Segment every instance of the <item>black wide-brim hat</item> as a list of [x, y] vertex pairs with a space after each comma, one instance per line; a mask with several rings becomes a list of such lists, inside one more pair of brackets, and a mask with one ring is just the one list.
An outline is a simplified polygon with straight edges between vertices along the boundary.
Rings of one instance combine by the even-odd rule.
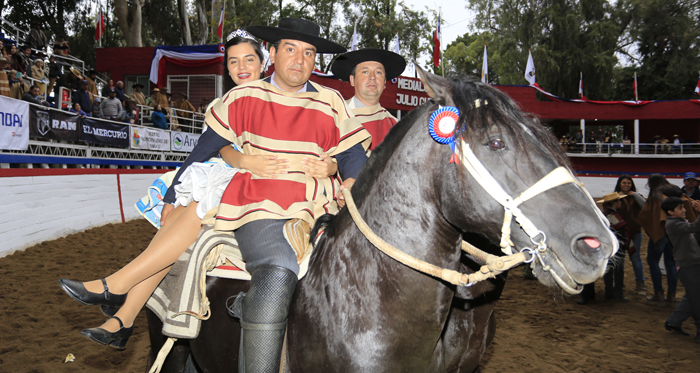
[[404, 58], [398, 54], [386, 50], [373, 48], [360, 49], [362, 50], [352, 51], [338, 56], [331, 67], [331, 71], [335, 76], [344, 81], [348, 81], [352, 71], [358, 64], [369, 61], [375, 61], [381, 63], [384, 67], [387, 81], [399, 76], [406, 68], [406, 62]]
[[282, 39], [286, 39], [297, 40], [311, 44], [317, 48], [316, 53], [342, 53], [346, 51], [346, 48], [336, 43], [320, 37], [320, 26], [313, 22], [304, 19], [296, 18], [284, 18], [280, 20], [278, 27], [268, 26], [251, 26], [247, 28], [248, 32], [257, 37], [270, 43], [274, 43]]
[[134, 89], [138, 87], [141, 87], [143, 90], [144, 86], [141, 84], [137, 83], [133, 85], [132, 86], [133, 90]]

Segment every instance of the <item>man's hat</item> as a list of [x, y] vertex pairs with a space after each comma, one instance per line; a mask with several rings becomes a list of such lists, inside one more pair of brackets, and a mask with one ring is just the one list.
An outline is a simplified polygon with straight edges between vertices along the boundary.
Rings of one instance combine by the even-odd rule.
[[76, 69], [72, 67], [71, 66], [70, 71], [80, 79], [82, 80], [83, 78], [80, 72]]
[[603, 203], [617, 200], [623, 198], [627, 197], [627, 195], [623, 195], [619, 194], [616, 192], [612, 192], [605, 195], [604, 196], [602, 200], [595, 201], [598, 203]]
[[693, 179], [697, 179], [696, 174], [693, 172], [687, 172], [684, 177], [684, 180]]
[[82, 80], [81, 83], [81, 85], [88, 85], [88, 84], [87, 80]]
[[284, 18], [279, 21], [278, 27], [268, 26], [252, 26], [248, 27], [247, 31], [257, 37], [271, 43], [274, 43], [282, 39], [286, 39], [297, 40], [311, 44], [316, 47], [318, 53], [343, 53], [347, 49], [336, 43], [320, 37], [320, 26], [313, 22], [304, 19], [296, 18]]
[[141, 87], [143, 90], [144, 86], [141, 84], [137, 83], [133, 85], [132, 86], [133, 90], [134, 89], [138, 87]]
[[375, 61], [381, 63], [384, 67], [387, 81], [399, 76], [404, 70], [406, 66], [406, 62], [404, 58], [396, 53], [381, 49], [372, 48], [362, 49], [363, 50], [352, 51], [344, 54], [337, 57], [331, 68], [332, 73], [341, 80], [348, 81], [352, 71], [359, 63], [370, 61]]
[[92, 69], [88, 71], [87, 75], [90, 76], [94, 74], [98, 74], [98, 72], [96, 70]]
[[160, 92], [160, 90], [161, 89], [155, 88], [151, 91], [154, 92]]
[[188, 95], [182, 92], [181, 92], [178, 94], [182, 96], [186, 99], [188, 99]]

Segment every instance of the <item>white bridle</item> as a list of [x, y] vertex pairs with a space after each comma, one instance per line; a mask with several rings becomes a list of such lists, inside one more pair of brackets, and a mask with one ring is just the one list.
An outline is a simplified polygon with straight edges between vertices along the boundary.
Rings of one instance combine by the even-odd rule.
[[[545, 263], [543, 255], [547, 248], [545, 232], [537, 227], [518, 207], [519, 205], [535, 196], [555, 187], [566, 184], [573, 184], [580, 188], [589, 198], [592, 203], [592, 198], [578, 180], [572, 174], [569, 169], [561, 166], [556, 168], [522, 193], [516, 198], [512, 198], [500, 185], [479, 160], [470, 148], [469, 144], [461, 140], [461, 160], [464, 166], [483, 188], [488, 193], [503, 206], [505, 211], [502, 229], [502, 234], [500, 243], [501, 249], [506, 255], [514, 255], [514, 245], [511, 239], [511, 224], [513, 216], [536, 247], [534, 248], [526, 247], [519, 251], [528, 251], [531, 255], [530, 263], [536, 256], [544, 270], [549, 272], [560, 286], [566, 291], [573, 294], [578, 293], [583, 289], [578, 286], [573, 288], [565, 282]], [[566, 271], [556, 255], [552, 255], [574, 284], [576, 283]], [[604, 218], [601, 213], [598, 213], [599, 218]]]

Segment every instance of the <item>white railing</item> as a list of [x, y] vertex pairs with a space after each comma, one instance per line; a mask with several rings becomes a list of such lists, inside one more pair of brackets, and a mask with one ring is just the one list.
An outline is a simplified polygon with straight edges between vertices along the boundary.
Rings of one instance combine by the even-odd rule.
[[28, 32], [19, 28], [12, 23], [7, 20], [3, 17], [0, 16], [0, 24], [3, 31], [12, 31], [10, 34], [15, 37], [16, 40], [19, 48], [20, 44], [27, 39]]
[[595, 143], [570, 143], [562, 144], [563, 149], [568, 153], [577, 154], [629, 154], [652, 155], [679, 155], [700, 154], [700, 143], [683, 143], [675, 145], [671, 142], [667, 143], [639, 143], [639, 150], [637, 154], [634, 143], [607, 143], [597, 142]]

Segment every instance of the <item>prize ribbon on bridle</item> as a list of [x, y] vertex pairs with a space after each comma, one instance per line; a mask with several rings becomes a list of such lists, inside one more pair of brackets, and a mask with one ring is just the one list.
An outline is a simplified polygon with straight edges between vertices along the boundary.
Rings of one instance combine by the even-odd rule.
[[431, 116], [429, 122], [429, 132], [432, 138], [439, 143], [449, 145], [452, 151], [452, 155], [449, 163], [459, 163], [459, 159], [455, 156], [455, 133], [460, 113], [456, 107], [448, 106], [440, 106]]

